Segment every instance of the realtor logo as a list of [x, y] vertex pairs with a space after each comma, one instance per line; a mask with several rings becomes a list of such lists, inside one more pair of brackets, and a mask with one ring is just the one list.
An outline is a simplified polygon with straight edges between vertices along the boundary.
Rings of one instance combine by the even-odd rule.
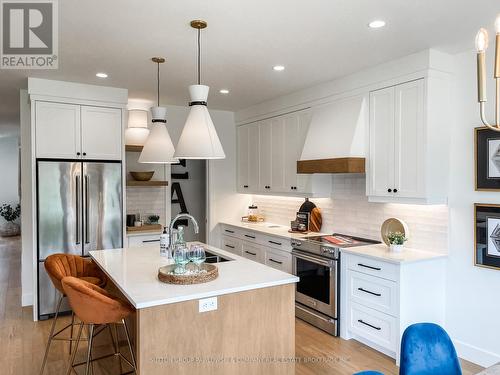
[[0, 42], [0, 68], [5, 69], [58, 69], [58, 53], [57, 0], [0, 0], [1, 37]]

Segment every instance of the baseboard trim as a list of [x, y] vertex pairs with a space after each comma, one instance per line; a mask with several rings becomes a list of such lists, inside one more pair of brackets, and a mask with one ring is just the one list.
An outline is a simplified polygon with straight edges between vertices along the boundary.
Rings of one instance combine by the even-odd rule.
[[484, 367], [488, 367], [500, 362], [500, 355], [485, 350], [463, 342], [459, 340], [453, 340], [459, 357]]
[[31, 306], [33, 305], [33, 297], [32, 293], [25, 293], [27, 294], [22, 294], [22, 307]]

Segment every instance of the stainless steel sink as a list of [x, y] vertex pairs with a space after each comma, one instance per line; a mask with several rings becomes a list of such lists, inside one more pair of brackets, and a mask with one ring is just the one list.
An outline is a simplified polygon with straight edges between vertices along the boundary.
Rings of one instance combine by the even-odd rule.
[[213, 253], [209, 251], [205, 250], [206, 258], [205, 262], [208, 263], [218, 263], [223, 262], [232, 261], [233, 259], [226, 258], [218, 254]]

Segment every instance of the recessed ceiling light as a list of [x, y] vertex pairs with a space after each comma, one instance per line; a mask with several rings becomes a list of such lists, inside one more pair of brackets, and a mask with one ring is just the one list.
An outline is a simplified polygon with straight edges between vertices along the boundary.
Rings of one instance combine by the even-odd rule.
[[386, 22], [382, 20], [375, 20], [371, 22], [367, 25], [371, 28], [380, 28], [385, 26], [386, 24]]
[[227, 89], [222, 89], [218, 91], [222, 94], [229, 94], [229, 90]]
[[281, 71], [285, 70], [285, 67], [281, 65], [277, 65], [273, 67], [273, 70], [277, 71]]
[[108, 76], [108, 74], [101, 72], [97, 73], [96, 72], [96, 76], [99, 78], [107, 78]]

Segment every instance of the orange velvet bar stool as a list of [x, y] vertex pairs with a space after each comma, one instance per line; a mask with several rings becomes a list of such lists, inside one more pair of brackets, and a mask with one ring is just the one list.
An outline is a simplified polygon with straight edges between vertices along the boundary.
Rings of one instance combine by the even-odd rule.
[[[61, 305], [65, 294], [61, 282], [64, 277], [71, 276], [76, 277], [98, 286], [103, 287], [105, 286], [107, 279], [105, 275], [94, 262], [87, 258], [70, 254], [54, 254], [47, 257], [44, 263], [45, 268], [54, 286], [60, 293], [60, 297], [58, 301], [53, 322], [46, 347], [45, 353], [40, 372], [40, 375], [42, 375], [46, 364], [50, 347], [52, 340], [62, 340], [70, 342], [70, 352], [72, 352], [74, 313], [72, 313], [71, 323], [54, 333]], [[57, 336], [68, 328], [71, 328], [70, 338], [61, 338]]]
[[[79, 327], [75, 349], [72, 354], [71, 360], [68, 367], [67, 375], [69, 375], [74, 367], [84, 364], [82, 363], [74, 364], [74, 362], [82, 331], [84, 325], [89, 325], [89, 330], [88, 345], [86, 363], [86, 369], [85, 374], [89, 375], [90, 365], [91, 362], [114, 355], [118, 355], [136, 371], [136, 362], [130, 339], [130, 334], [125, 319], [136, 310], [128, 303], [112, 295], [105, 290], [93, 284], [74, 277], [66, 277], [62, 279], [62, 285], [65, 293], [74, 312], [81, 322]], [[100, 325], [109, 328], [112, 337], [111, 325], [118, 324], [123, 325], [131, 357], [131, 361], [124, 357], [115, 344], [115, 352], [112, 354], [92, 359], [92, 348], [93, 338], [100, 332], [95, 333], [95, 326]]]

